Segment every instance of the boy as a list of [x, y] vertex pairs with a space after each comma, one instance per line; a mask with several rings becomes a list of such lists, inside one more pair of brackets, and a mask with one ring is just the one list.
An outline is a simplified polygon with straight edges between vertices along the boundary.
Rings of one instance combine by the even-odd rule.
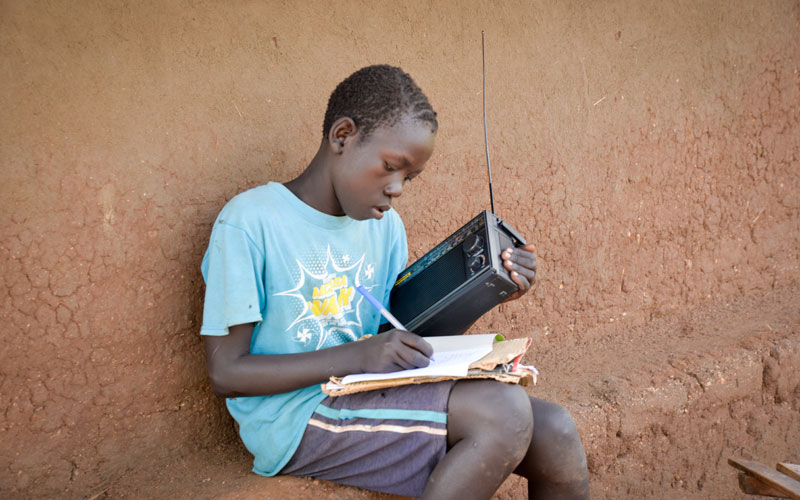
[[[404, 226], [391, 205], [407, 183], [419, 175], [431, 155], [437, 126], [436, 115], [422, 91], [400, 68], [373, 65], [356, 72], [337, 86], [328, 103], [319, 150], [304, 172], [287, 184], [270, 183], [239, 194], [225, 206], [216, 220], [202, 268], [207, 288], [202, 329], [212, 390], [227, 400], [228, 409], [238, 423], [241, 438], [254, 457], [254, 472], [264, 475], [285, 474], [315, 477], [384, 492], [426, 498], [488, 499], [512, 471], [528, 478], [529, 496], [544, 498], [588, 498], [588, 478], [584, 451], [571, 417], [559, 406], [527, 396], [522, 388], [493, 381], [443, 382], [400, 387], [329, 398], [319, 388], [330, 377], [362, 372], [384, 372], [426, 366], [432, 353], [430, 345], [416, 334], [381, 326], [378, 313], [354, 291], [361, 284], [388, 304], [389, 291], [408, 258]], [[514, 299], [525, 293], [534, 282], [536, 266], [532, 246], [504, 250], [504, 264], [520, 288]]]

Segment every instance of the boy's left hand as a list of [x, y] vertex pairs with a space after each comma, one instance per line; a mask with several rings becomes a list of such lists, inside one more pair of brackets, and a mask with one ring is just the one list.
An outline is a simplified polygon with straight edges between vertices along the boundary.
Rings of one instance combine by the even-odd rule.
[[509, 248], [503, 251], [501, 255], [503, 262], [505, 268], [510, 271], [511, 279], [519, 286], [519, 290], [510, 296], [506, 301], [517, 299], [526, 293], [533, 285], [535, 281], [536, 271], [536, 265], [535, 248], [532, 244], [528, 244], [521, 247]]

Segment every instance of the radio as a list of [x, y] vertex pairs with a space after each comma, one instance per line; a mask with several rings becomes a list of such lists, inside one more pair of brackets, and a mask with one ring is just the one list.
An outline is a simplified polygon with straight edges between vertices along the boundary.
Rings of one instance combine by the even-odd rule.
[[[525, 245], [525, 240], [509, 225], [494, 214], [491, 172], [486, 121], [485, 86], [485, 55], [483, 69], [483, 113], [491, 212], [483, 211], [470, 221], [407, 268], [401, 272], [390, 294], [390, 308], [393, 315], [409, 330], [423, 336], [450, 335], [462, 333], [480, 317], [519, 289], [503, 265], [501, 254], [506, 248]], [[482, 31], [482, 54], [484, 44]]]
[[518, 290], [516, 283], [512, 281], [508, 272], [503, 266], [501, 254], [506, 248], [525, 245], [524, 239], [504, 221], [488, 211], [483, 211], [461, 228], [402, 272], [391, 291], [390, 303], [392, 314], [409, 330], [423, 336], [448, 335], [462, 333], [478, 318]]

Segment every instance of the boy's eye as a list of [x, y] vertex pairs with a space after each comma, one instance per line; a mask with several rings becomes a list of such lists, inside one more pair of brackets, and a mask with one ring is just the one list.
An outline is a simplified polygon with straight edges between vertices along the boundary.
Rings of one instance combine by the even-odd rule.
[[397, 170], [387, 162], [384, 162], [384, 166], [386, 170], [391, 172]]

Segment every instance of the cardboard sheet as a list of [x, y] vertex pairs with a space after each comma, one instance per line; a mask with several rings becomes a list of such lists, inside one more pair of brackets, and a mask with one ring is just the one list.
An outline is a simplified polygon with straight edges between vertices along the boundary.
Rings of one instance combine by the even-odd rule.
[[[322, 385], [322, 391], [329, 395], [335, 396], [385, 388], [402, 385], [425, 383], [447, 380], [470, 379], [492, 379], [508, 383], [517, 383], [524, 386], [535, 384], [538, 372], [534, 367], [519, 364], [520, 360], [527, 350], [531, 343], [531, 339], [525, 338], [500, 341], [494, 341], [495, 334], [486, 334], [492, 338], [491, 350], [471, 363], [465, 373], [456, 375], [443, 374], [439, 375], [432, 374], [424, 375], [410, 373], [418, 370], [409, 370], [393, 373], [401, 376], [371, 378], [360, 380], [351, 378], [349, 384], [343, 381], [350, 376], [342, 378], [332, 377], [328, 383]], [[438, 355], [434, 349], [434, 359]], [[472, 336], [458, 336], [463, 338]]]

